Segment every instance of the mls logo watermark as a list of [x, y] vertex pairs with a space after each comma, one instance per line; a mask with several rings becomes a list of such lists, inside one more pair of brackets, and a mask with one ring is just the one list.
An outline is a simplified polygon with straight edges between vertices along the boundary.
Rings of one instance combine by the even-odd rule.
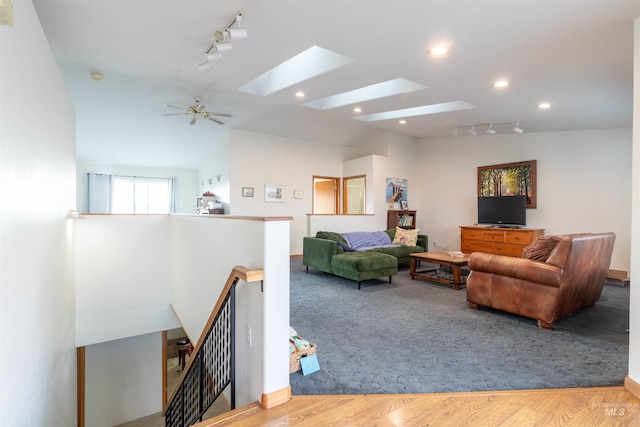
[[604, 409], [604, 415], [614, 417], [622, 417], [627, 413], [630, 408], [638, 409], [640, 406], [638, 403], [632, 402], [605, 403], [601, 402], [592, 404], [592, 407], [596, 408], [600, 408]]

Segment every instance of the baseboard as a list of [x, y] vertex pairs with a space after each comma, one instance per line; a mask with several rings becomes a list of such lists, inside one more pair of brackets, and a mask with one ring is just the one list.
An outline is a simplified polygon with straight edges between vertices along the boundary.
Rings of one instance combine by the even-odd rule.
[[284, 388], [271, 393], [266, 394], [262, 394], [261, 405], [262, 409], [269, 409], [279, 405], [285, 403], [291, 399], [291, 388], [292, 387], [288, 386]]
[[626, 376], [624, 382], [624, 386], [627, 391], [632, 394], [636, 397], [640, 399], [640, 383], [637, 382], [632, 379], [628, 376]]
[[294, 254], [290, 255], [291, 260], [292, 259], [297, 258], [302, 258], [303, 255], [301, 254]]

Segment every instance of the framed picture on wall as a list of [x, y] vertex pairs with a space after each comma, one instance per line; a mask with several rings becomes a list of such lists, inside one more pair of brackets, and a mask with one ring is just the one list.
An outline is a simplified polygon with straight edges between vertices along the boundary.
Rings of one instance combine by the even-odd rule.
[[537, 179], [536, 166], [536, 160], [526, 161], [511, 163], [478, 167], [478, 196], [486, 197], [499, 196], [507, 196], [524, 195], [527, 197], [526, 208], [537, 208], [537, 198], [536, 183]]
[[242, 187], [242, 196], [245, 197], [254, 197], [254, 188], [252, 187]]
[[294, 190], [294, 191], [293, 195], [295, 199], [303, 199], [304, 195], [304, 194], [303, 190]]
[[266, 184], [265, 187], [265, 202], [284, 202], [284, 186], [280, 185], [276, 185]]
[[409, 209], [408, 206], [408, 202], [405, 200], [401, 200], [400, 203], [402, 210], [406, 210], [405, 211]]

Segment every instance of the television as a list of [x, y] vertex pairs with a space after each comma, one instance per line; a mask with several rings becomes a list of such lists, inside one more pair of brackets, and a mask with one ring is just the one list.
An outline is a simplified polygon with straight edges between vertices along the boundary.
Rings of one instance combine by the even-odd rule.
[[520, 227], [526, 225], [526, 201], [527, 197], [524, 195], [517, 195], [515, 196], [506, 196], [478, 197], [478, 224], [492, 225], [498, 227]]

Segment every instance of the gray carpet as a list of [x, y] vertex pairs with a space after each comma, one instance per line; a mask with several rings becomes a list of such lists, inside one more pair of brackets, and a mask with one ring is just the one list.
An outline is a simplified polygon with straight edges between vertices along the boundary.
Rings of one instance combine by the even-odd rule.
[[533, 320], [490, 309], [474, 310], [468, 308], [465, 290], [455, 291], [449, 287], [418, 279], [410, 281], [407, 267], [401, 268], [390, 285], [386, 279], [364, 281], [359, 291], [355, 282], [326, 274], [313, 269], [306, 274], [301, 258], [291, 261], [291, 324], [302, 337], [316, 344], [320, 370], [306, 376], [299, 372], [289, 375], [293, 395], [341, 394], [420, 393], [605, 386], [622, 385], [628, 368], [629, 289], [607, 284], [595, 308], [584, 309], [556, 323], [552, 331], [539, 329]]

